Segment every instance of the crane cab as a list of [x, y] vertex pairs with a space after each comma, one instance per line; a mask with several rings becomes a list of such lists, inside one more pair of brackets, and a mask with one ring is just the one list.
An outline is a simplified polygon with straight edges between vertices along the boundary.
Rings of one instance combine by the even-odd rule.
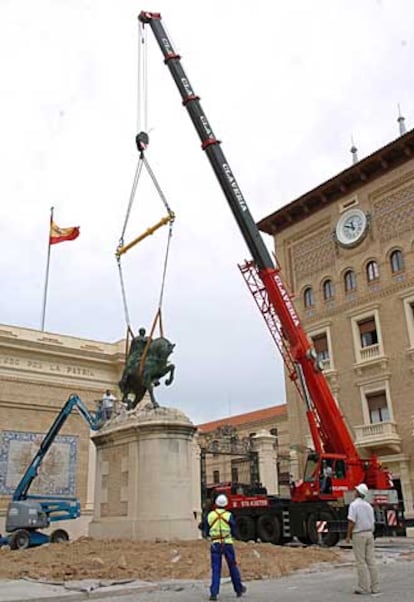
[[303, 480], [291, 486], [291, 496], [294, 501], [333, 500], [343, 498], [344, 494], [349, 488], [347, 464], [345, 455], [335, 454], [320, 454], [312, 451], [308, 456], [305, 467]]

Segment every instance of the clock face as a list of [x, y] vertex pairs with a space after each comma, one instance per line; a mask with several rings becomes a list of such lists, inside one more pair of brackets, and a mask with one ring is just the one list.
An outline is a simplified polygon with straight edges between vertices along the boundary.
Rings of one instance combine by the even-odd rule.
[[342, 215], [339, 220], [336, 227], [336, 237], [339, 243], [344, 246], [352, 246], [358, 244], [365, 236], [367, 229], [368, 223], [366, 214], [361, 209], [351, 209]]

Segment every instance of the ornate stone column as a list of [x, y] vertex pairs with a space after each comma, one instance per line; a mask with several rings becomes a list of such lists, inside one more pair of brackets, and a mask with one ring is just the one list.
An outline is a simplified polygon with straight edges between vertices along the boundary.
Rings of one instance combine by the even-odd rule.
[[277, 464], [276, 437], [270, 434], [268, 430], [262, 429], [257, 434], [252, 437], [254, 451], [258, 452], [259, 473], [261, 482], [264, 487], [266, 487], [268, 494], [277, 494], [279, 489], [278, 482]]
[[[413, 492], [411, 484], [409, 466], [409, 459], [406, 455], [403, 460], [400, 461], [399, 467], [402, 492], [404, 500], [405, 510], [405, 517], [410, 519], [414, 518], [414, 513]], [[414, 534], [414, 528], [410, 531]]]
[[89, 535], [99, 538], [123, 538], [152, 541], [160, 540], [165, 541], [197, 539], [199, 534], [197, 527], [198, 522], [194, 514], [194, 479], [198, 473], [194, 465], [196, 459], [193, 446], [195, 427], [181, 411], [169, 408], [144, 409], [113, 417], [102, 429], [92, 436], [97, 451], [94, 517], [89, 527]]
[[298, 453], [296, 450], [292, 449], [290, 451], [290, 469], [293, 480], [295, 481], [299, 480], [300, 476], [299, 471], [299, 462]]

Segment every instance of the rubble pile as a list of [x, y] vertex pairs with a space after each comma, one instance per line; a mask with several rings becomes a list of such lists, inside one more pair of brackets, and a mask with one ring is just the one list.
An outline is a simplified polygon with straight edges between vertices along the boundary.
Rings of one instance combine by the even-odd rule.
[[[133, 578], [149, 581], [156, 581], [172, 579], [208, 579], [210, 574], [209, 543], [204, 540], [170, 543], [163, 542], [155, 543], [124, 540], [95, 540], [86, 536], [75, 541], [56, 544], [48, 544], [35, 548], [13, 551], [7, 548], [0, 549], [0, 579], [8, 579], [27, 578], [50, 581], [64, 581], [86, 579], [107, 579], [116, 580]], [[298, 548], [261, 543], [236, 541], [235, 545], [238, 563], [245, 581], [280, 577], [321, 563], [332, 563], [341, 562], [341, 556], [338, 550], [313, 547]], [[227, 575], [225, 567], [223, 576]]]

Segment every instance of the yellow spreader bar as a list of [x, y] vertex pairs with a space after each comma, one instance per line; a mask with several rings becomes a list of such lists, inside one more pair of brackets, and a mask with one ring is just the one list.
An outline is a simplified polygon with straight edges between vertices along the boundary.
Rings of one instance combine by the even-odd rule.
[[134, 239], [129, 243], [123, 246], [117, 248], [115, 256], [119, 257], [148, 236], [153, 234], [156, 230], [165, 225], [175, 220], [175, 215], [172, 211], [169, 215], [161, 219], [158, 223], [153, 226], [148, 228], [145, 232]]

